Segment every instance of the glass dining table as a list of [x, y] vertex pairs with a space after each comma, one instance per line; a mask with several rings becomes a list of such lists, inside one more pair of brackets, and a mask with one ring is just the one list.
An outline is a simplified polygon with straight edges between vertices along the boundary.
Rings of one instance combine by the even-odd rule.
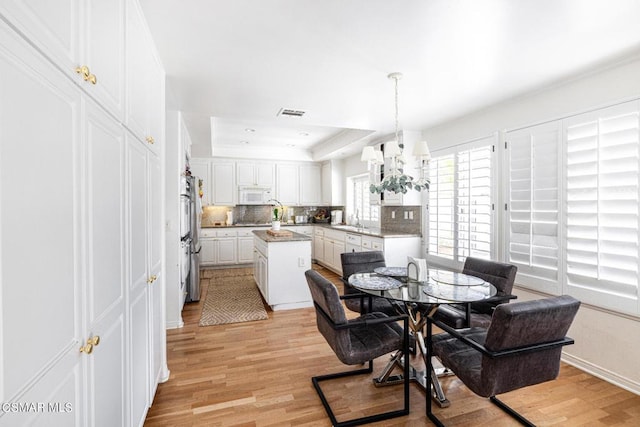
[[[422, 371], [411, 366], [411, 379], [427, 390], [427, 378], [431, 379], [434, 400], [441, 407], [448, 407], [450, 403], [447, 399], [439, 383], [435, 369], [431, 368], [428, 376], [426, 371], [428, 366], [433, 366], [429, 363], [424, 331], [428, 316], [432, 315], [440, 304], [454, 303], [465, 304], [486, 300], [498, 294], [496, 287], [480, 278], [452, 271], [437, 269], [429, 269], [423, 282], [407, 278], [407, 269], [403, 267], [379, 267], [372, 273], [357, 273], [350, 276], [348, 280], [349, 284], [368, 296], [385, 298], [396, 302], [394, 305], [400, 313], [409, 315], [409, 324], [416, 341], [418, 356], [422, 358], [425, 367]], [[402, 381], [402, 376], [390, 374], [396, 365], [400, 367], [405, 363], [405, 356], [401, 351], [395, 352], [379, 377], [374, 379], [376, 386], [396, 384]], [[406, 361], [410, 360], [407, 354]]]

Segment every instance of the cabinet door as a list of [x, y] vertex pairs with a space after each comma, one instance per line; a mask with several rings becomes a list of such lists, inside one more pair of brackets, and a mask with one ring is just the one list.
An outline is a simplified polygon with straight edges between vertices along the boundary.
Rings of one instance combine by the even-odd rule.
[[313, 257], [317, 260], [321, 262], [324, 262], [325, 258], [324, 257], [324, 239], [320, 236], [315, 235], [313, 239], [314, 248], [313, 253]]
[[253, 261], [253, 254], [254, 250], [253, 237], [247, 237], [245, 238], [238, 238], [238, 263], [249, 263]]
[[344, 242], [335, 241], [332, 246], [332, 263], [333, 267], [341, 273], [342, 271], [341, 254], [345, 252], [345, 246]]
[[[81, 86], [104, 107], [116, 116], [120, 121], [124, 121], [124, 92], [125, 70], [124, 66], [125, 52], [125, 7], [124, 0], [112, 0], [107, 2], [100, 0], [86, 0], [86, 34], [81, 38], [85, 44], [83, 58], [78, 65], [86, 65], [91, 73], [95, 75], [97, 80], [96, 85], [89, 82], [83, 82]], [[82, 76], [77, 76], [80, 80]]]
[[218, 255], [217, 264], [236, 264], [237, 260], [236, 252], [237, 238], [223, 238], [216, 241], [218, 248]]
[[270, 163], [257, 163], [255, 166], [255, 180], [257, 185], [273, 187], [274, 183], [274, 164]]
[[276, 198], [284, 205], [297, 205], [299, 202], [299, 172], [298, 165], [280, 164], [276, 166], [276, 186], [277, 184]]
[[149, 345], [150, 337], [149, 333], [148, 282], [150, 275], [148, 268], [147, 238], [147, 201], [149, 197], [147, 183], [148, 177], [147, 149], [133, 137], [127, 134], [128, 208], [127, 214], [129, 235], [130, 260], [129, 293], [129, 337], [131, 345], [129, 350], [130, 370], [129, 393], [131, 398], [130, 403], [130, 423], [135, 426], [142, 425], [149, 403], [149, 358], [150, 352]]
[[82, 388], [84, 363], [90, 356], [78, 352], [82, 338], [82, 313], [83, 291], [81, 275], [85, 264], [84, 249], [81, 245], [81, 208], [79, 171], [80, 135], [80, 94], [74, 84], [61, 74], [4, 24], [0, 22], [0, 169], [0, 192], [2, 199], [0, 206], [0, 322], [3, 326], [0, 330], [0, 402], [73, 402], [73, 411], [62, 413], [32, 412], [4, 413], [0, 421], [2, 425], [84, 426], [84, 408], [77, 405], [85, 400]]
[[320, 165], [301, 165], [299, 168], [299, 178], [300, 186], [299, 190], [300, 194], [299, 200], [301, 205], [318, 205], [322, 203], [321, 186], [321, 169]]
[[100, 341], [88, 358], [87, 384], [89, 404], [87, 409], [89, 420], [94, 420], [97, 425], [126, 425], [126, 355], [127, 347], [125, 321], [126, 315], [125, 282], [125, 233], [124, 212], [125, 190], [124, 161], [124, 133], [122, 127], [91, 102], [86, 103], [85, 123], [86, 170], [86, 210], [88, 218], [87, 241], [87, 281], [88, 287], [86, 307], [88, 325], [83, 337], [99, 337]]
[[211, 191], [211, 184], [210, 163], [207, 161], [198, 161], [192, 160], [190, 163], [190, 170], [192, 175], [202, 180], [202, 187], [203, 193], [202, 202], [204, 206], [212, 204]]
[[149, 142], [153, 150], [157, 150], [155, 143], [160, 143], [163, 131], [161, 123], [162, 118], [157, 117], [158, 113], [164, 106], [163, 88], [164, 82], [160, 81], [163, 77], [154, 53], [153, 42], [147, 30], [146, 22], [137, 0], [127, 0], [126, 9], [126, 86], [127, 90], [126, 103], [126, 125], [140, 140]]
[[80, 20], [83, 0], [53, 0], [36, 2], [21, 0], [2, 0], [0, 4], [0, 13], [3, 15], [56, 63], [70, 75], [75, 75], [75, 69], [80, 63], [80, 49], [82, 45], [80, 33]]
[[202, 265], [211, 265], [215, 263], [217, 258], [216, 253], [216, 245], [214, 239], [200, 239], [201, 246], [200, 259]]
[[249, 163], [239, 162], [236, 164], [237, 180], [237, 185], [254, 185], [257, 183], [255, 173], [256, 169], [254, 163]]
[[213, 163], [212, 166], [213, 194], [212, 203], [218, 205], [234, 205], [236, 189], [234, 175], [235, 164], [230, 162], [226, 163]]

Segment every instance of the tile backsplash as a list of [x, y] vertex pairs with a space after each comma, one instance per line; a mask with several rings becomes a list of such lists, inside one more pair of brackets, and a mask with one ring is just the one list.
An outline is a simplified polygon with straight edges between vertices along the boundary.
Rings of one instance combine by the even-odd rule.
[[[226, 225], [227, 212], [232, 211], [233, 224], [265, 224], [271, 222], [273, 213], [273, 206], [267, 205], [240, 205], [238, 206], [207, 206], [203, 208], [202, 217], [202, 227], [209, 227], [219, 225]], [[331, 207], [284, 206], [283, 222], [293, 221], [296, 216], [304, 216], [310, 223], [312, 217], [322, 208], [330, 215]], [[342, 209], [342, 207], [333, 207], [338, 208]]]
[[421, 206], [382, 206], [381, 213], [381, 222], [383, 230], [390, 231], [412, 233], [422, 233], [422, 220], [421, 216], [422, 212]]

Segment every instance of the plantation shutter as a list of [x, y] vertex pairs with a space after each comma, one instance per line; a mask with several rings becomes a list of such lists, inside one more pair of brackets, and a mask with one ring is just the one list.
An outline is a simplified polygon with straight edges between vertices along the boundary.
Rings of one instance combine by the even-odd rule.
[[428, 254], [454, 261], [463, 262], [468, 255], [488, 259], [492, 256], [493, 229], [492, 190], [492, 157], [495, 137], [488, 137], [469, 143], [459, 145], [435, 154], [429, 165], [429, 172], [431, 182], [429, 192], [429, 219]]
[[458, 261], [464, 261], [469, 256], [489, 259], [491, 254], [492, 211], [491, 206], [491, 155], [492, 151], [490, 145], [478, 148], [464, 151], [457, 153], [457, 232]]
[[618, 310], [637, 313], [638, 308], [639, 234], [639, 158], [640, 132], [638, 102], [631, 102], [567, 119], [566, 139], [567, 230], [567, 286], [571, 293], [586, 301]]
[[508, 262], [518, 267], [518, 283], [531, 286], [552, 293], [560, 293], [559, 274], [559, 163], [558, 158], [560, 150], [559, 143], [561, 121], [557, 121], [506, 133], [507, 149], [507, 187], [506, 256]]
[[439, 256], [453, 260], [454, 252], [454, 192], [455, 188], [454, 177], [454, 154], [449, 154], [444, 156], [433, 158], [430, 163], [429, 168], [430, 181], [429, 198], [429, 241], [428, 250], [429, 254]]

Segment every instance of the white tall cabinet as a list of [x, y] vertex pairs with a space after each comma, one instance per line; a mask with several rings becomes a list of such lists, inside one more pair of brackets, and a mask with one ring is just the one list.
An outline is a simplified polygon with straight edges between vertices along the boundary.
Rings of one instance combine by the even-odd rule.
[[[152, 47], [136, 0], [74, 0], [31, 3], [9, 0], [0, 3], [0, 222], [0, 402], [43, 405], [31, 411], [0, 411], [0, 426], [44, 425], [53, 426], [142, 426], [157, 384], [168, 376], [165, 353], [163, 268], [163, 199], [162, 195], [164, 116], [164, 75]], [[141, 74], [148, 77], [145, 99], [132, 99], [136, 91], [125, 91], [134, 81], [126, 81], [129, 67], [142, 67]], [[127, 62], [134, 52], [124, 29], [133, 26], [145, 37], [138, 51], [147, 53], [141, 63]], [[128, 104], [146, 112], [134, 121]], [[89, 69], [86, 82], [82, 65]]]

